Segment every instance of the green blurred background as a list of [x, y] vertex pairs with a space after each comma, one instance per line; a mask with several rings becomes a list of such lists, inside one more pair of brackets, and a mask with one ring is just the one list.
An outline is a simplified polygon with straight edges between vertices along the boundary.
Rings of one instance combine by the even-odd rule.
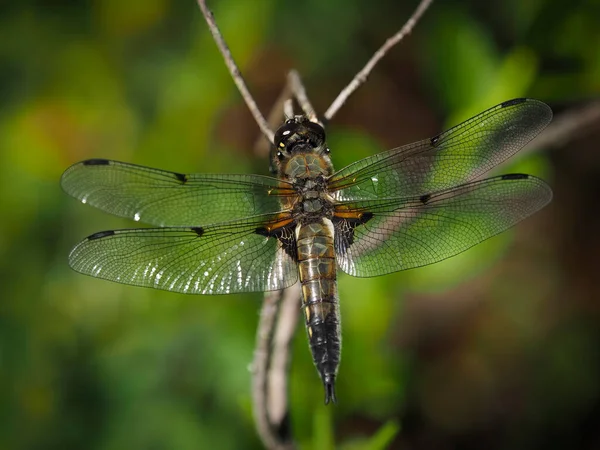
[[[110, 158], [182, 172], [267, 173], [268, 162], [252, 153], [258, 130], [230, 79], [194, 0], [98, 0], [92, 1], [25, 0], [0, 4], [0, 415], [0, 449], [260, 449], [251, 414], [249, 371], [262, 295], [194, 297], [118, 285], [78, 275], [67, 268], [67, 253], [82, 237], [100, 230], [133, 226], [131, 221], [110, 217], [66, 196], [59, 187], [59, 175], [72, 163], [91, 157]], [[425, 268], [372, 279], [339, 276], [344, 342], [338, 389], [339, 405], [324, 408], [321, 382], [313, 366], [302, 327], [296, 335], [291, 374], [292, 426], [301, 448], [500, 449], [600, 448], [600, 317], [599, 261], [600, 131], [599, 125], [552, 148], [518, 159], [504, 171], [523, 171], [544, 177], [555, 189], [554, 203], [514, 229], [448, 261]], [[456, 0], [435, 2], [413, 34], [389, 54], [328, 127], [330, 146], [337, 169], [361, 157], [432, 135], [499, 102], [524, 95], [550, 103], [557, 115], [587, 102], [600, 94], [600, 2], [596, 0]], [[418, 2], [371, 0], [213, 0], [210, 6], [263, 112], [269, 112], [291, 67], [300, 70], [316, 109], [321, 113], [375, 50], [406, 21]]]

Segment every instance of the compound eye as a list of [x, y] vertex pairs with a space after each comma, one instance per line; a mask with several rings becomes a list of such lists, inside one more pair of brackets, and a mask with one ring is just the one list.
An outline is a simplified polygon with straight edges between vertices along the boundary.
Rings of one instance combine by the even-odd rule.
[[325, 142], [326, 137], [324, 128], [320, 125], [317, 123], [311, 122], [309, 121], [305, 123], [306, 128], [310, 130], [312, 132], [316, 142], [319, 144]]
[[326, 154], [330, 154], [330, 150], [327, 146], [327, 148], [325, 148], [325, 152]]
[[274, 137], [274, 141], [275, 145], [279, 148], [285, 148], [287, 139], [298, 129], [298, 124], [292, 119], [291, 123], [289, 120], [277, 130]]

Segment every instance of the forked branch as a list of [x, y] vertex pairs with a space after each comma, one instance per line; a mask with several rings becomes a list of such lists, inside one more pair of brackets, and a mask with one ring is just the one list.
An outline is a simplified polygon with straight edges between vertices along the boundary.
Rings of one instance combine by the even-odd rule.
[[[254, 361], [252, 365], [253, 379], [253, 409], [258, 432], [265, 446], [270, 449], [295, 449], [289, 424], [288, 376], [291, 344], [298, 322], [300, 298], [300, 287], [296, 285], [286, 290], [265, 294], [258, 330]], [[292, 97], [295, 98], [305, 115], [312, 121], [319, 122], [316, 112], [309, 100], [299, 75], [296, 71], [290, 71], [285, 87], [269, 117], [269, 122], [266, 121], [249, 91], [211, 12], [208, 8], [205, 0], [197, 0], [214, 39], [234, 81], [261, 131], [271, 145], [274, 137], [273, 129], [281, 119], [282, 108], [286, 117], [293, 117]], [[398, 33], [388, 40], [375, 54], [363, 69], [340, 94], [325, 114], [325, 120], [330, 120], [352, 93], [365, 82], [368, 75], [382, 57], [412, 29], [433, 0], [422, 0], [414, 14]], [[264, 140], [259, 140], [256, 146], [257, 153], [264, 155], [269, 149]]]

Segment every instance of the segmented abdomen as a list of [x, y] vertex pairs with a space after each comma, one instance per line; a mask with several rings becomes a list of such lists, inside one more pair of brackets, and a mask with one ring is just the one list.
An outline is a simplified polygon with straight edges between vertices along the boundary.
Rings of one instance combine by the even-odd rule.
[[341, 340], [339, 306], [336, 279], [336, 264], [334, 248], [334, 230], [332, 222], [328, 219], [324, 218], [316, 222], [298, 226], [296, 232], [299, 268], [299, 274], [302, 287], [305, 322], [314, 361], [324, 383], [327, 403], [331, 400], [335, 402], [335, 378], [340, 360]]

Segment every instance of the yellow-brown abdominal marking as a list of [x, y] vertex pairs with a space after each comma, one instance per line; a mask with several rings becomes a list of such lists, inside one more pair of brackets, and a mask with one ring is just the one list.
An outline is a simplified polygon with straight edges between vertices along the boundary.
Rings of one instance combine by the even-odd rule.
[[318, 221], [298, 226], [296, 230], [299, 276], [302, 288], [303, 304], [307, 332], [314, 361], [324, 383], [326, 395], [325, 402], [335, 401], [335, 378], [339, 362], [341, 346], [340, 326], [336, 276], [336, 265], [334, 247], [334, 229], [331, 220], [322, 218]]

